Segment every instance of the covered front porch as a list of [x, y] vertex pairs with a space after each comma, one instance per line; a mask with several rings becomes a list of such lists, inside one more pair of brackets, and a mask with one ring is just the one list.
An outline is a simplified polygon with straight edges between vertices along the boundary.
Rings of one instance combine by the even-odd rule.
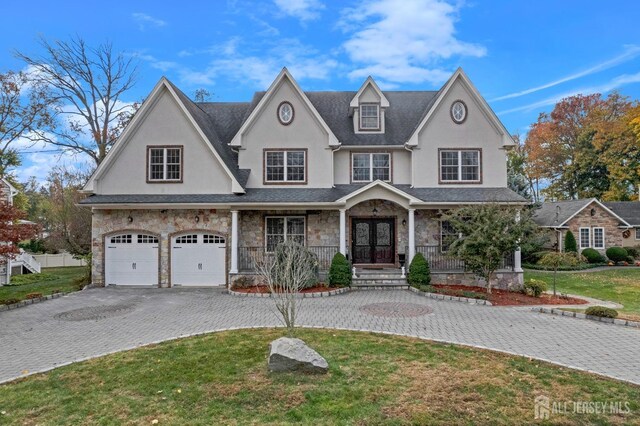
[[[333, 257], [338, 252], [343, 253], [357, 269], [383, 269], [407, 267], [417, 252], [422, 253], [428, 261], [432, 272], [444, 282], [461, 283], [475, 279], [465, 272], [465, 266], [463, 261], [447, 254], [442, 235], [449, 231], [441, 218], [446, 208], [425, 206], [417, 199], [389, 185], [377, 185], [364, 187], [338, 200], [338, 206], [315, 209], [232, 210], [232, 231], [230, 261], [230, 283], [237, 276], [256, 274], [256, 264], [270, 254], [278, 243], [287, 239], [298, 241], [317, 255], [321, 275], [325, 275], [329, 268]], [[504, 258], [500, 273], [521, 274], [518, 251]]]

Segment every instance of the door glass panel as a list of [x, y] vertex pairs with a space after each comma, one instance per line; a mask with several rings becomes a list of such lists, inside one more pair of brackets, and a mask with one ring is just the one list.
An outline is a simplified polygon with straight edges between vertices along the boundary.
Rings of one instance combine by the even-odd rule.
[[391, 227], [389, 223], [376, 223], [376, 245], [381, 246], [387, 246], [391, 245]]
[[356, 224], [356, 244], [366, 246], [370, 244], [370, 239], [369, 224], [361, 222]]

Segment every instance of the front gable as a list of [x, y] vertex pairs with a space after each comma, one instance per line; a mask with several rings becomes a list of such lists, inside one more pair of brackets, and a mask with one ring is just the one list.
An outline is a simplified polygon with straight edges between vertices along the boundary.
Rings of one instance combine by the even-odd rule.
[[[252, 169], [246, 187], [261, 187], [265, 185], [264, 157], [265, 150], [298, 150], [306, 152], [306, 178], [304, 183], [297, 183], [314, 187], [331, 187], [333, 183], [333, 176], [331, 172], [333, 164], [331, 145], [339, 146], [337, 140], [305, 95], [285, 69], [270, 88], [252, 112], [230, 144], [234, 149], [238, 149], [238, 165], [240, 169]], [[287, 102], [292, 108], [292, 120], [283, 123], [279, 116], [279, 107]], [[271, 183], [270, 187], [279, 186]]]
[[[177, 193], [201, 194], [208, 193], [229, 193], [237, 191], [238, 184], [211, 144], [206, 138], [186, 110], [168, 83], [162, 79], [144, 105], [87, 184], [85, 190], [100, 194], [154, 194]], [[163, 146], [182, 147], [182, 181], [178, 183], [148, 183], [148, 147], [160, 147]]]

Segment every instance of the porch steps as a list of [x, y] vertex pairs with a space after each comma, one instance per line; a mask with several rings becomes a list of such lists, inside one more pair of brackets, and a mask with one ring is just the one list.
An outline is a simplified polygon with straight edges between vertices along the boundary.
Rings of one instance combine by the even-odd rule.
[[352, 288], [408, 288], [408, 284], [405, 278], [402, 277], [402, 271], [399, 269], [356, 269], [356, 277], [352, 279]]

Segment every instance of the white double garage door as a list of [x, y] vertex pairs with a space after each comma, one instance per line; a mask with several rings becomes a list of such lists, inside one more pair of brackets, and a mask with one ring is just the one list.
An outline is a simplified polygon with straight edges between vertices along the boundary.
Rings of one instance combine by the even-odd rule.
[[[203, 232], [185, 234], [172, 237], [170, 247], [170, 273], [172, 286], [217, 286], [225, 284], [225, 264], [226, 242], [224, 237]], [[159, 278], [159, 263], [160, 257], [158, 237], [142, 233], [129, 232], [107, 237], [105, 243], [105, 285], [147, 286], [158, 286]]]

